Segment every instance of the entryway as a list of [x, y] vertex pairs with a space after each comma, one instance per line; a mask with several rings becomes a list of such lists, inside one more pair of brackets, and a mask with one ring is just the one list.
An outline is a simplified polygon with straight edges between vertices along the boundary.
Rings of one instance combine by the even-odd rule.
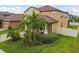
[[0, 20], [0, 28], [2, 28], [2, 20]]

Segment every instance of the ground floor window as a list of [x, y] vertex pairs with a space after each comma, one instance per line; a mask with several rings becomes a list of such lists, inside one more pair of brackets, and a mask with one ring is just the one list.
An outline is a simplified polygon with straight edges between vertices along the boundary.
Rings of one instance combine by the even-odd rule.
[[45, 29], [44, 28], [40, 28], [40, 33], [43, 34], [44, 34]]

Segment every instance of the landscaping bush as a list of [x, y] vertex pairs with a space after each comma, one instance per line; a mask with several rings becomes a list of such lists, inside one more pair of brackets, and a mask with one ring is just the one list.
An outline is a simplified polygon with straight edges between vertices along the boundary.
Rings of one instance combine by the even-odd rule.
[[20, 34], [18, 30], [11, 30], [7, 32], [9, 33], [8, 34], [7, 37], [11, 37], [11, 40], [15, 41], [20, 39]]
[[57, 34], [53, 33], [55, 34], [52, 34], [40, 35], [39, 34], [37, 35], [36, 36], [38, 42], [44, 44], [48, 44], [54, 42], [56, 39], [57, 41]]

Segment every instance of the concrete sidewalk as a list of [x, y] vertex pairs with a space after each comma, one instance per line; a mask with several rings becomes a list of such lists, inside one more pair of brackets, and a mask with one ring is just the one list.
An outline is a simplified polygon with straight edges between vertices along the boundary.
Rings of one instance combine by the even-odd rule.
[[2, 42], [10, 39], [8, 37], [7, 39], [7, 34], [3, 34], [5, 35], [0, 35], [0, 42]]
[[1, 49], [0, 49], [0, 53], [6, 53]]

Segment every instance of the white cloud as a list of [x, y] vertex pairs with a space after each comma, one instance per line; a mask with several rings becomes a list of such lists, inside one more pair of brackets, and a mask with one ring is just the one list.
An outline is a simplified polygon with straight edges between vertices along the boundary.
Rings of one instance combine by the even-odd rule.
[[0, 11], [3, 11], [15, 13], [23, 13], [23, 11], [22, 7], [17, 7], [19, 6], [13, 7], [8, 7], [2, 6], [1, 8], [0, 6]]
[[68, 8], [70, 9], [69, 10], [68, 9], [69, 13], [76, 15], [78, 15], [79, 17], [79, 6], [73, 6]]

